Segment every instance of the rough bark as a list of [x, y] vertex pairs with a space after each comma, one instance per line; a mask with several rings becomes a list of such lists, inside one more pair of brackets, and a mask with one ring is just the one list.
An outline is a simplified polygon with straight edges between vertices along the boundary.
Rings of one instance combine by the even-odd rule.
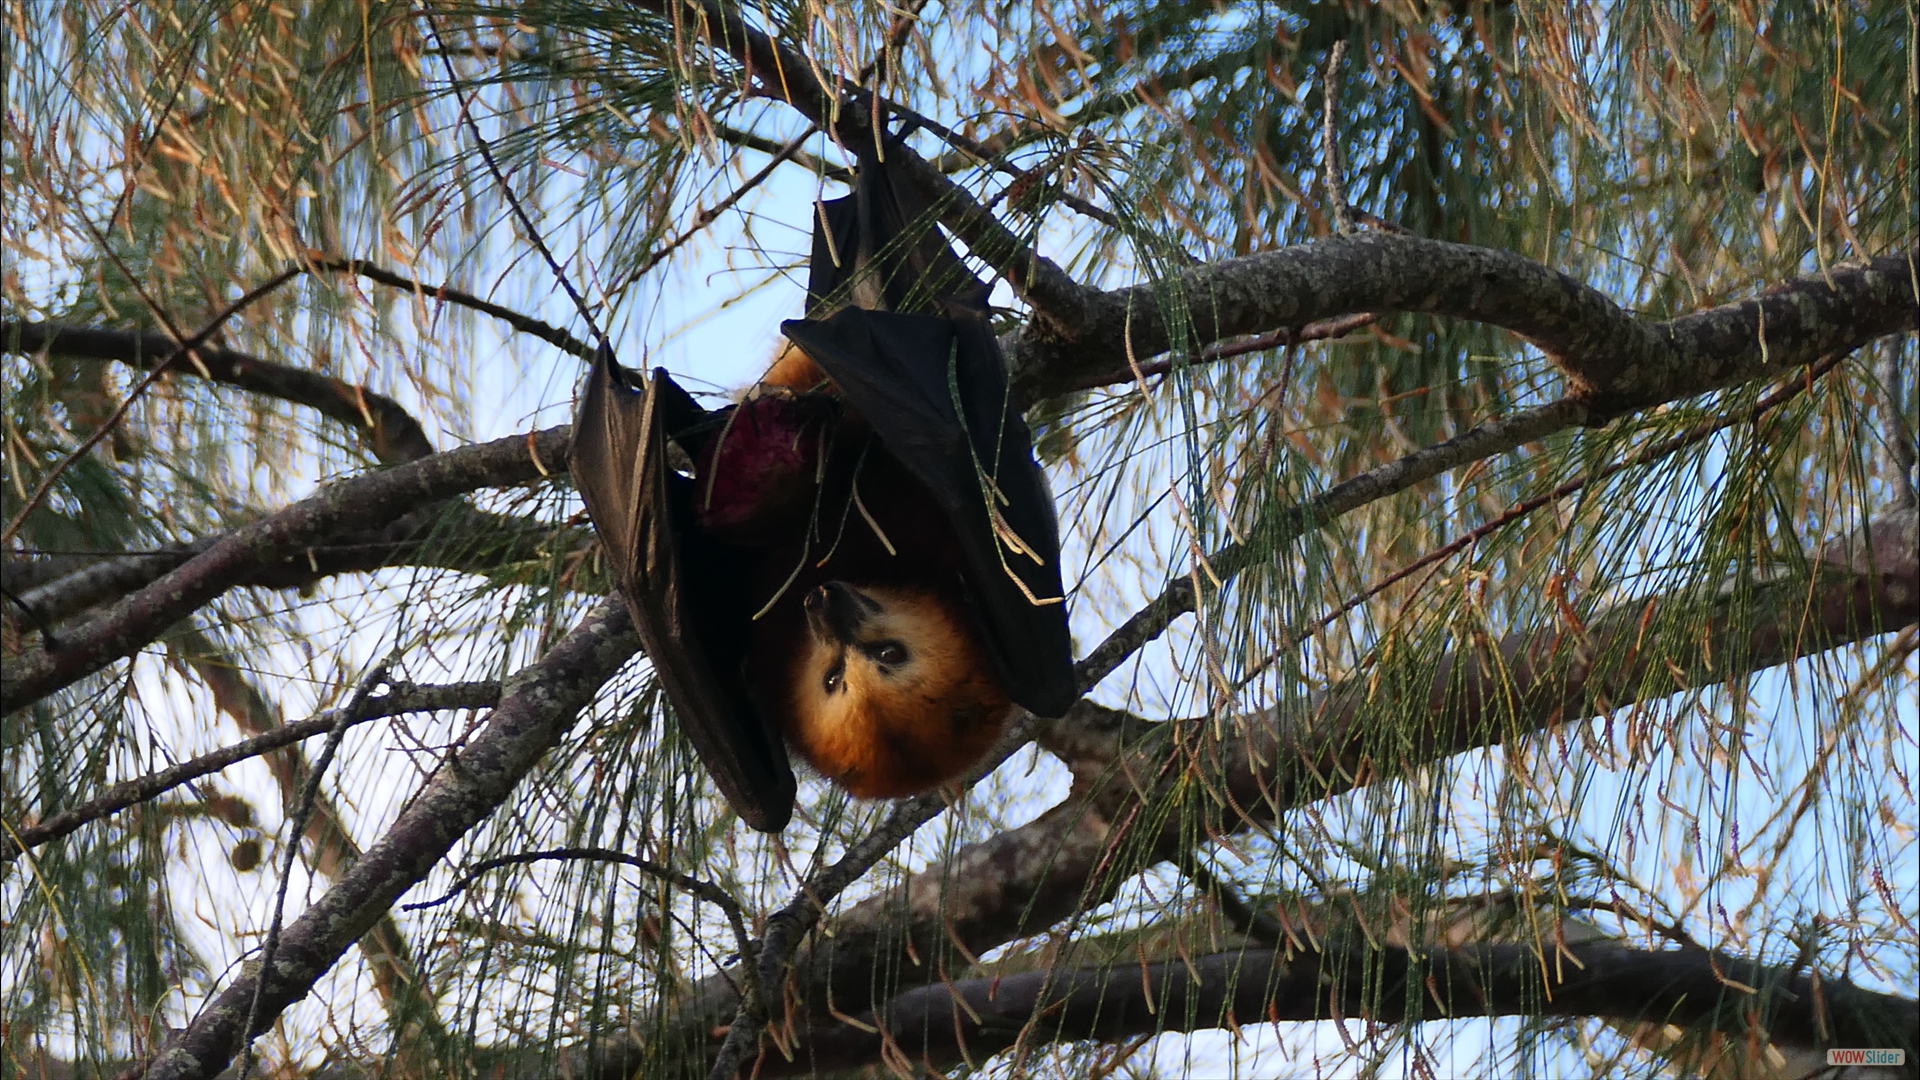
[[902, 1062], [939, 1070], [963, 1063], [977, 1065], [1023, 1040], [1028, 1049], [1059, 1041], [1121, 1041], [1135, 1035], [1345, 1018], [1383, 1023], [1502, 1016], [1592, 1017], [1628, 1024], [1709, 1025], [1724, 1036], [1794, 1047], [1903, 1047], [1912, 1063], [1920, 1030], [1920, 1003], [1706, 949], [1638, 950], [1610, 941], [1541, 947], [1530, 944], [1486, 944], [1454, 949], [1338, 946], [1289, 954], [1258, 948], [1180, 960], [970, 979], [912, 990], [850, 1023], [822, 1023], [800, 1030], [791, 1061], [769, 1051], [760, 1062], [758, 1076], [768, 1078]]
[[1188, 269], [1169, 280], [1095, 294], [1084, 331], [1068, 338], [1046, 323], [1034, 323], [1006, 341], [1016, 386], [1030, 401], [1053, 395], [1117, 367], [1130, 355], [1143, 361], [1174, 346], [1174, 314], [1184, 320], [1185, 347], [1363, 312], [1420, 312], [1467, 319], [1508, 329], [1546, 350], [1567, 376], [1571, 398], [1586, 406], [1585, 423], [1600, 423], [1628, 411], [1782, 373], [1920, 325], [1913, 249], [1793, 280], [1751, 299], [1665, 321], [1638, 319], [1594, 288], [1517, 254], [1405, 235], [1373, 233], [1322, 240]]
[[[242, 570], [233, 585], [283, 589], [302, 589], [334, 576], [398, 566], [430, 567], [479, 574], [495, 573], [518, 564], [585, 549], [593, 540], [590, 530], [521, 517], [483, 512], [453, 500], [432, 508], [411, 511], [383, 527], [333, 535], [290, 556]], [[33, 574], [41, 582], [32, 586], [15, 584], [14, 567], [9, 565], [6, 584], [16, 595], [15, 611], [28, 611], [50, 628], [144, 587], [218, 544], [227, 534], [220, 534], [165, 550], [90, 557], [67, 555], [49, 557], [66, 568], [53, 576]], [[510, 474], [519, 472], [518, 462], [503, 462]]]

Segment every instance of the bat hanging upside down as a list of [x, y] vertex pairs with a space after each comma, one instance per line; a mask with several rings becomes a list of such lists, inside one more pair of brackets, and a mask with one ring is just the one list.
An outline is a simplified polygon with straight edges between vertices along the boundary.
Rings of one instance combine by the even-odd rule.
[[923, 204], [900, 192], [872, 153], [863, 155], [855, 195], [824, 204], [814, 243], [809, 312], [833, 314], [783, 324], [791, 345], [740, 404], [709, 413], [660, 371], [641, 386], [603, 350], [580, 402], [572, 469], [680, 725], [736, 810], [753, 827], [777, 832], [790, 817], [795, 785], [784, 746], [854, 795], [878, 799], [925, 791], [965, 773], [994, 745], [1016, 705], [1053, 717], [1075, 698], [1053, 507], [979, 300], [984, 292], [932, 229]]
[[[744, 666], [751, 690], [791, 747], [814, 768], [856, 796], [879, 799], [922, 792], [966, 772], [998, 739], [1013, 703], [993, 675], [966, 601], [962, 554], [944, 517], [921, 483], [887, 451], [805, 352], [790, 346], [696, 460], [697, 501], [697, 521], [710, 536], [760, 546], [749, 598], [775, 597], [751, 626]], [[800, 550], [808, 533], [828, 548], [825, 558], [809, 557]]]

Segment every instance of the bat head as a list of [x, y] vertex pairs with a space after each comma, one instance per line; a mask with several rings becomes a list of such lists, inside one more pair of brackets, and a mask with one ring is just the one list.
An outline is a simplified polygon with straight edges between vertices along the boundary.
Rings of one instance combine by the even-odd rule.
[[995, 681], [970, 620], [955, 603], [934, 590], [858, 587], [832, 580], [811, 592], [804, 600], [807, 631], [789, 682], [787, 736], [804, 758], [855, 795], [870, 798], [892, 797], [927, 790], [968, 770], [996, 741], [1009, 711], [1009, 700]]

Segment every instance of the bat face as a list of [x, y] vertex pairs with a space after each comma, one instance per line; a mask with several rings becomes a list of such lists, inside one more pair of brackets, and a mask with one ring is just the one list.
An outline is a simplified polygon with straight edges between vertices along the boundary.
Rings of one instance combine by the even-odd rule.
[[999, 737], [1011, 704], [991, 676], [974, 631], [956, 605], [933, 590], [858, 587], [831, 580], [810, 592], [804, 601], [807, 630], [786, 676], [788, 688], [783, 726], [789, 742], [816, 768], [858, 797], [891, 797], [926, 790], [965, 772]]

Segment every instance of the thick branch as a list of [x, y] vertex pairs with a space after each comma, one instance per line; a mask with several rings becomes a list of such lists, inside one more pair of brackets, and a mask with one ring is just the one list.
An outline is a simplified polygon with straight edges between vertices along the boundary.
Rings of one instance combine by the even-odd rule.
[[[1478, 747], [1502, 744], [1543, 728], [1614, 711], [1638, 702], [1732, 680], [1802, 657], [1920, 623], [1920, 520], [1909, 510], [1876, 521], [1859, 536], [1837, 539], [1819, 553], [1814, 581], [1789, 578], [1756, 585], [1731, 581], [1705, 604], [1689, 596], [1662, 596], [1624, 602], [1580, 627], [1566, 626], [1508, 635], [1494, 649], [1455, 650], [1436, 659], [1425, 688], [1428, 723], [1418, 732], [1399, 731], [1388, 761], [1372, 714], [1369, 676], [1331, 687], [1318, 707], [1304, 715], [1257, 714], [1237, 724], [1220, 744], [1219, 777], [1231, 798], [1255, 820], [1270, 820], [1278, 813]], [[1655, 620], [1672, 626], [1677, 612], [1688, 614], [1684, 647], [1672, 634], [1648, 633]]]
[[1169, 306], [1179, 304], [1193, 346], [1282, 326], [1298, 326], [1361, 312], [1423, 312], [1479, 321], [1511, 330], [1547, 350], [1566, 373], [1572, 394], [1590, 409], [1589, 421], [1751, 380], [1779, 375], [1829, 353], [1842, 352], [1918, 326], [1911, 251], [1794, 280], [1753, 299], [1662, 322], [1638, 319], [1601, 293], [1559, 272], [1515, 254], [1404, 235], [1373, 233], [1281, 249], [1186, 270], [1166, 281], [1091, 296], [1092, 318], [1085, 331], [1069, 338], [1044, 325], [1029, 326], [1011, 338], [1009, 356], [1016, 385], [1030, 400], [1050, 396], [1116, 368], [1129, 353], [1143, 360], [1172, 348]]
[[[1187, 360], [1187, 364], [1196, 365], [1305, 342], [1339, 338], [1375, 323], [1377, 319], [1370, 313], [1361, 313], [1337, 319], [1310, 324], [1297, 330], [1283, 329], [1244, 339], [1210, 345]], [[1079, 383], [1063, 388], [1069, 391], [1126, 383], [1170, 373], [1182, 365], [1172, 357], [1163, 356], [1159, 359], [1089, 377]]]
[[378, 842], [283, 933], [270, 972], [245, 974], [231, 983], [183, 1030], [174, 1035], [144, 1070], [148, 1080], [204, 1080], [220, 1073], [238, 1050], [258, 979], [264, 978], [255, 1032], [267, 1030], [287, 1007], [304, 997], [323, 974], [414, 885], [423, 879], [466, 833], [496, 810], [530, 769], [561, 738], [601, 686], [634, 654], [638, 645], [623, 603], [615, 599], [603, 602], [539, 661], [510, 678], [484, 728], [442, 767]]
[[[430, 514], [409, 513], [384, 528], [335, 536], [274, 563], [257, 566], [233, 584], [281, 589], [304, 588], [331, 576], [398, 566], [416, 566], [486, 574], [562, 551], [579, 550], [592, 540], [588, 530], [476, 510], [464, 503], [449, 502]], [[227, 533], [164, 550], [92, 557], [64, 555], [49, 558], [69, 565], [92, 559], [52, 580], [15, 593], [20, 604], [50, 626], [143, 587], [219, 543]]]
[[391, 521], [420, 505], [485, 486], [525, 482], [566, 468], [570, 431], [565, 426], [461, 448], [387, 470], [328, 485], [311, 496], [256, 523], [235, 530], [192, 559], [90, 621], [60, 635], [57, 649], [32, 651], [0, 667], [0, 691], [8, 714], [136, 652], [174, 623], [234, 586], [247, 575], [298, 553], [337, 532], [344, 524]]
[[1905, 1047], [1912, 1062], [1920, 1029], [1920, 1002], [1708, 950], [1645, 951], [1600, 941], [1558, 946], [1545, 954], [1534, 944], [1496, 944], [1464, 949], [1370, 950], [1359, 947], [1284, 955], [1268, 950], [1215, 954], [1181, 961], [973, 979], [911, 990], [860, 1020], [879, 1032], [843, 1022], [802, 1033], [791, 1062], [769, 1055], [761, 1064], [760, 1077], [802, 1075], [882, 1063], [890, 1050], [936, 1071], [965, 1061], [977, 1065], [1024, 1037], [1028, 1046], [1075, 1040], [1117, 1041], [1133, 1035], [1233, 1027], [1268, 1022], [1361, 1018], [1382, 1023], [1502, 1016], [1596, 1017], [1617, 1022], [1710, 1026], [1728, 1036], [1800, 1047]]

